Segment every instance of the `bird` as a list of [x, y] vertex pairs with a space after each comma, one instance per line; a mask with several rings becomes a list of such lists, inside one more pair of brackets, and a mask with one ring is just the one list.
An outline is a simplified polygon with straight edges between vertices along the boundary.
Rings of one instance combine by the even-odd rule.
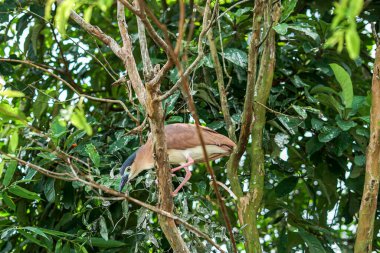
[[[170, 170], [173, 173], [185, 168], [186, 173], [185, 178], [172, 194], [172, 196], [176, 196], [181, 189], [191, 177], [191, 172], [188, 167], [194, 163], [205, 162], [201, 143], [195, 124], [179, 123], [166, 125], [164, 127], [164, 132], [166, 139], [168, 159], [170, 164], [181, 165]], [[144, 170], [154, 169], [154, 160], [152, 136], [150, 134], [146, 142], [146, 143], [129, 156], [122, 165], [120, 169], [121, 179], [119, 190], [121, 193], [124, 187], [124, 186]], [[212, 161], [225, 156], [229, 156], [232, 152], [236, 145], [231, 139], [207, 127], [201, 126], [201, 130], [209, 160]]]

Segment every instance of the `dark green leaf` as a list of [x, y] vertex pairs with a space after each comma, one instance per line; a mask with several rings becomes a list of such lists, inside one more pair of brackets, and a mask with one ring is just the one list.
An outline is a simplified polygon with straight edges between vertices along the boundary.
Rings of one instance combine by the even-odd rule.
[[283, 197], [287, 195], [294, 190], [297, 185], [298, 181], [298, 178], [293, 176], [292, 176], [282, 180], [275, 188], [275, 192], [278, 197]]
[[55, 200], [55, 185], [54, 187], [55, 179], [53, 178], [47, 178], [44, 185], [44, 191], [46, 198], [49, 202], [54, 202]]
[[14, 211], [15, 211], [16, 207], [15, 203], [13, 201], [8, 195], [5, 191], [2, 194], [3, 199], [5, 204], [11, 209]]
[[305, 231], [303, 228], [299, 228], [299, 233], [302, 238], [305, 242], [308, 247], [310, 253], [324, 253], [326, 252], [321, 243], [315, 236]]
[[10, 183], [16, 170], [17, 166], [17, 161], [13, 160], [9, 162], [7, 167], [6, 168], [5, 177], [4, 175], [3, 184], [4, 186], [8, 186]]
[[246, 68], [248, 64], [248, 57], [247, 53], [236, 48], [228, 48], [224, 50], [224, 58], [234, 64], [239, 66], [243, 68]]
[[40, 198], [38, 194], [25, 189], [17, 185], [13, 185], [9, 187], [9, 192], [10, 192], [15, 195], [26, 199], [35, 200], [40, 200]]
[[282, 10], [281, 14], [280, 23], [281, 23], [287, 19], [294, 10], [295, 7], [297, 3], [297, 0], [286, 0], [281, 2], [282, 6]]
[[337, 137], [341, 132], [341, 131], [339, 128], [327, 126], [324, 126], [321, 130], [320, 134], [318, 136], [319, 141], [325, 143], [330, 141]]

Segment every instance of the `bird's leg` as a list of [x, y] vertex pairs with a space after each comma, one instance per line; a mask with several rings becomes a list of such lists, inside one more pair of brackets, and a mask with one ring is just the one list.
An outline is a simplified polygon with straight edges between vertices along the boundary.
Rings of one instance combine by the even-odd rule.
[[194, 162], [194, 160], [190, 157], [187, 158], [187, 163], [184, 164], [178, 167], [171, 170], [171, 172], [175, 172], [183, 168], [185, 168], [186, 174], [184, 179], [181, 183], [175, 190], [172, 194], [172, 196], [176, 196], [181, 188], [185, 185], [190, 178], [192, 174], [191, 175], [191, 171], [188, 168], [188, 166], [192, 165]]
[[194, 160], [190, 157], [187, 158], [187, 163], [183, 164], [180, 166], [172, 169], [171, 171], [172, 173], [177, 171], [183, 168], [185, 168], [193, 164], [194, 162]]

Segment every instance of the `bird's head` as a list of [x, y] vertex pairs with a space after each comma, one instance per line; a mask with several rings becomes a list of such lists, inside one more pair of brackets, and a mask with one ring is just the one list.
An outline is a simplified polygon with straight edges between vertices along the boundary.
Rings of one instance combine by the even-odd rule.
[[137, 151], [135, 152], [127, 158], [127, 159], [122, 165], [120, 172], [122, 178], [120, 184], [119, 189], [120, 193], [123, 189], [126, 183], [127, 183], [132, 179], [137, 176], [138, 173], [136, 169], [135, 162], [134, 164], [135, 160]]

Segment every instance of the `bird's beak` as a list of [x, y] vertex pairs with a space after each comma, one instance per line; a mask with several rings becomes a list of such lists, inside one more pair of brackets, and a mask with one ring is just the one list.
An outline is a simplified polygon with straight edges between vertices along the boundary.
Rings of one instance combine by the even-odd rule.
[[119, 188], [119, 192], [123, 192], [122, 191], [125, 185], [128, 181], [129, 174], [126, 173], [126, 174], [122, 176]]

